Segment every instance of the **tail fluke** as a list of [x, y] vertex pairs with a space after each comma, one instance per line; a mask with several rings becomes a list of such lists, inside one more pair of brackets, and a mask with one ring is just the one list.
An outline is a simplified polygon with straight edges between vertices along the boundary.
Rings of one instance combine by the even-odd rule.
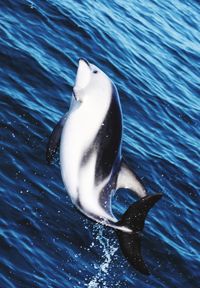
[[123, 215], [121, 219], [117, 224], [119, 226], [125, 226], [133, 231], [129, 233], [117, 229], [116, 231], [118, 236], [121, 249], [124, 255], [131, 265], [137, 270], [143, 274], [150, 275], [150, 273], [146, 265], [143, 260], [141, 252], [141, 237], [140, 233], [143, 229], [146, 216], [147, 216], [148, 212], [157, 201], [163, 196], [159, 193], [151, 196], [146, 196], [130, 206], [127, 210]]

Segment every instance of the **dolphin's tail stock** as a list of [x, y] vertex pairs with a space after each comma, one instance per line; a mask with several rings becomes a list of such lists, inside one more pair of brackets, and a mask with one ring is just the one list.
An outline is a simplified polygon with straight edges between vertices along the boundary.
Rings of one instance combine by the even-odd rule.
[[137, 270], [143, 274], [150, 275], [150, 273], [146, 265], [143, 260], [141, 253], [141, 237], [140, 233], [143, 229], [146, 216], [147, 216], [148, 212], [157, 201], [163, 196], [159, 193], [151, 196], [145, 196], [135, 203], [131, 205], [123, 215], [121, 219], [117, 224], [119, 226], [124, 226], [132, 230], [132, 232], [126, 232], [116, 229], [121, 249], [124, 255], [131, 265]]

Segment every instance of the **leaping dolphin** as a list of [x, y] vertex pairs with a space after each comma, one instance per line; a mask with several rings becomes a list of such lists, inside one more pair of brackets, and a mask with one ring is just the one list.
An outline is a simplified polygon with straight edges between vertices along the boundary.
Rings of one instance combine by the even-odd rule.
[[[81, 57], [79, 62], [71, 103], [69, 111], [58, 123], [51, 134], [47, 148], [47, 161], [50, 163], [53, 158], [57, 148], [60, 143], [60, 161], [62, 178], [67, 191], [74, 205], [84, 214], [88, 217], [98, 222], [116, 229], [122, 251], [125, 256], [135, 269], [146, 275], [150, 274], [148, 269], [143, 260], [141, 253], [141, 237], [140, 232], [143, 229], [146, 216], [151, 207], [161, 198], [162, 194], [160, 193], [150, 196], [139, 179], [129, 167], [122, 157], [122, 132], [123, 124], [121, 107], [117, 89], [115, 85], [107, 75], [97, 67]], [[112, 195], [120, 188], [130, 189], [135, 192], [140, 199], [136, 203], [132, 204], [119, 220], [112, 214]]]

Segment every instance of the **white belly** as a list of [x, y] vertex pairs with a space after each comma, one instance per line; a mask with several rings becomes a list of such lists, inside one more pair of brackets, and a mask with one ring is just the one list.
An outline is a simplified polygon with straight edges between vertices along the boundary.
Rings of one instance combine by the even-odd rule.
[[85, 165], [81, 165], [84, 155], [90, 148], [105, 118], [110, 102], [108, 98], [106, 102], [103, 98], [97, 102], [96, 99], [88, 101], [86, 99], [77, 109], [77, 102], [72, 106], [62, 132], [60, 150], [61, 172], [64, 184], [74, 204], [79, 202], [82, 208], [88, 213], [96, 214], [106, 218], [108, 216], [99, 204], [99, 194], [104, 184], [103, 182], [101, 186], [95, 187], [95, 180], [96, 153], [95, 149]]

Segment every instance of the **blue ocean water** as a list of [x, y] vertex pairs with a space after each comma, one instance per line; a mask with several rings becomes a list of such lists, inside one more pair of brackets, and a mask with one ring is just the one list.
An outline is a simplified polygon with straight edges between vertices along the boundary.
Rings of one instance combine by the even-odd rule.
[[[32, 1], [14, 0], [1, 0], [0, 5], [0, 95], [1, 102], [0, 119], [1, 186], [0, 192], [0, 288], [26, 288], [107, 287], [160, 287], [199, 287], [200, 251], [199, 185], [200, 177], [199, 165], [200, 155], [200, 3], [194, 0], [171, 0], [167, 1], [153, 0], [116, 0], [112, 1], [100, 0], [36, 0]], [[122, 106], [124, 121], [124, 135], [123, 148], [125, 156], [134, 170], [142, 180], [150, 193], [163, 192], [164, 196], [151, 211], [147, 219], [142, 242], [144, 258], [152, 273], [149, 277], [143, 276], [130, 266], [120, 252], [115, 232], [87, 219], [73, 207], [62, 182], [58, 158], [53, 165], [48, 166], [45, 159], [46, 145], [51, 131], [62, 115], [68, 110], [79, 57], [84, 57], [99, 67], [114, 81], [118, 88]], [[122, 214], [135, 199], [132, 193], [122, 190], [115, 197], [113, 205], [116, 215]]]

